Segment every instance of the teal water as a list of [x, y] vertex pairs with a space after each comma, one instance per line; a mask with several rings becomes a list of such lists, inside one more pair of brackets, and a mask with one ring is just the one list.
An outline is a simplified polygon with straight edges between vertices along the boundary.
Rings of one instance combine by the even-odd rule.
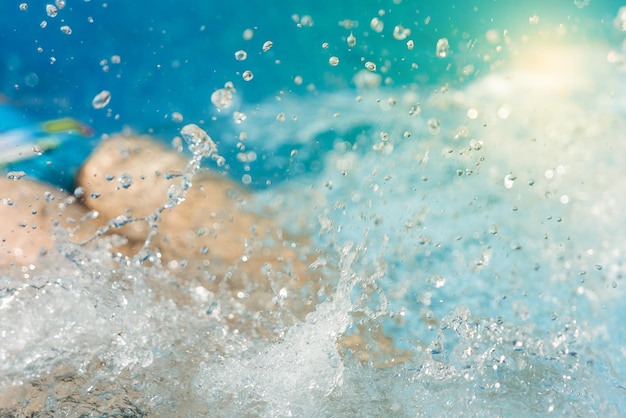
[[[2, 386], [11, 387], [25, 369], [31, 379], [67, 362], [84, 371], [74, 397], [95, 382], [116, 379], [113, 398], [132, 386], [127, 402], [150, 416], [220, 414], [224, 416], [619, 416], [626, 413], [626, 369], [623, 318], [625, 231], [623, 181], [624, 39], [617, 2], [584, 1], [528, 2], [418, 2], [398, 1], [221, 4], [165, 1], [154, 4], [70, 0], [55, 18], [47, 17], [43, 5], [31, 3], [22, 12], [17, 1], [3, 4], [0, 86], [25, 124], [68, 115], [91, 125], [97, 134], [91, 139], [75, 138], [56, 151], [13, 167], [71, 189], [71, 175], [102, 135], [129, 128], [169, 143], [185, 123], [199, 123], [216, 141], [230, 177], [255, 189], [260, 207], [279, 211], [281, 223], [312, 236], [337, 268], [337, 291], [305, 322], [283, 329], [280, 342], [259, 342], [225, 332], [217, 316], [202, 316], [213, 297], [197, 293], [187, 311], [153, 300], [146, 283], [155, 273], [169, 284], [167, 274], [128, 267], [112, 268], [98, 250], [77, 249], [90, 265], [81, 269], [67, 261], [67, 248], [32, 281], [50, 283], [46, 295], [7, 276], [2, 304]], [[405, 363], [384, 370], [337, 354], [335, 337], [360, 325], [380, 328], [413, 357]], [[233, 105], [218, 111], [210, 95], [229, 81], [235, 88]], [[111, 103], [95, 110], [91, 99], [102, 90], [111, 91]], [[110, 366], [94, 373], [88, 360], [94, 352]], [[445, 37], [450, 47], [445, 56], [437, 56], [437, 42]], [[50, 398], [51, 411], [65, 402], [59, 394]], [[411, 32], [403, 39], [393, 31], [398, 24]], [[244, 61], [234, 59], [239, 49], [248, 52]], [[106, 280], [125, 284], [113, 291]], [[69, 36], [60, 31], [63, 24], [73, 28]], [[180, 112], [185, 122], [176, 122], [172, 112]], [[377, 33], [374, 17], [385, 24]], [[252, 71], [253, 79], [244, 81], [245, 70]]]

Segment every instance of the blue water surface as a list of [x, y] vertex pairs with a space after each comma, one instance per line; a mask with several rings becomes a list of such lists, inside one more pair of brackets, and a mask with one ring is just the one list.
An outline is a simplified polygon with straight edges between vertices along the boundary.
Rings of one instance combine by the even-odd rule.
[[[97, 136], [118, 132], [128, 127], [139, 133], [150, 133], [168, 142], [180, 127], [166, 116], [178, 111], [189, 121], [204, 121], [230, 162], [232, 177], [239, 178], [244, 170], [234, 162], [237, 139], [224, 126], [230, 119], [221, 117], [209, 101], [210, 93], [233, 80], [241, 102], [253, 104], [274, 96], [312, 94], [309, 87], [314, 86], [313, 94], [353, 87], [352, 77], [362, 66], [361, 57], [370, 58], [380, 66], [387, 60], [393, 61], [388, 77], [394, 87], [448, 83], [458, 85], [488, 73], [490, 64], [480, 58], [490, 50], [483, 38], [488, 29], [517, 31], [533, 13], [542, 16], [537, 31], [564, 22], [575, 22], [581, 30], [570, 37], [606, 37], [610, 32], [605, 22], [611, 22], [619, 1], [593, 1], [580, 9], [571, 0], [518, 2], [512, 1], [365, 2], [309, 1], [290, 3], [277, 1], [230, 3], [213, 1], [187, 1], [131, 2], [94, 0], [90, 1], [71, 1], [53, 18], [46, 15], [45, 2], [26, 2], [28, 10], [21, 10], [17, 1], [2, 2], [0, 17], [0, 90], [28, 119], [26, 123], [68, 116], [81, 120], [94, 128]], [[98, 141], [71, 141], [67, 150], [49, 155], [46, 163], [36, 162], [23, 166], [30, 174], [69, 188], [73, 173]], [[285, 164], [270, 161], [285, 161], [292, 148], [286, 143], [284, 149], [256, 150], [261, 156], [253, 166], [255, 174], [252, 186], [264, 187], [269, 181], [280, 182], [294, 172]], [[368, 26], [371, 17], [381, 15], [389, 22], [401, 22], [412, 31], [415, 48], [408, 52], [404, 42], [391, 42], [390, 27], [379, 37]], [[448, 37], [453, 51], [447, 60], [436, 59], [434, 46], [441, 37]], [[102, 90], [111, 91], [112, 99], [108, 108], [96, 110], [91, 105], [92, 98]], [[310, 144], [313, 159], [331, 147], [323, 137]], [[298, 27], [293, 16], [314, 16], [312, 27]], [[352, 31], [359, 40], [354, 51], [350, 51], [344, 40]], [[233, 53], [240, 49], [248, 50], [247, 61], [237, 62]], [[246, 84], [240, 75], [245, 69], [253, 69], [254, 79]], [[327, 60], [332, 54], [341, 59], [341, 66], [330, 67]], [[348, 29], [338, 23], [347, 20], [359, 21], [360, 26]], [[475, 67], [470, 74], [459, 76], [461, 68], [469, 63]], [[273, 41], [273, 48], [265, 54], [260, 51], [265, 40]], [[242, 35], [245, 29], [254, 29], [254, 37], [247, 42]], [[71, 35], [64, 34], [59, 28], [64, 25], [71, 27]], [[113, 65], [111, 56], [120, 56], [121, 63]], [[294, 85], [296, 75], [305, 81], [300, 85]], [[498, 59], [508, 59], [504, 51]]]

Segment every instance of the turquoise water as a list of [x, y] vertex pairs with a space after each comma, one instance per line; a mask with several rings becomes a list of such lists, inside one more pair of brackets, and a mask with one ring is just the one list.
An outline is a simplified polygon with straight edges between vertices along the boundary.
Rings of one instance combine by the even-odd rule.
[[[1, 386], [8, 388], [20, 379], [35, 378], [67, 362], [81, 371], [71, 395], [80, 400], [69, 415], [90, 409], [95, 416], [127, 407], [130, 415], [298, 416], [619, 416], [626, 413], [626, 374], [624, 318], [624, 179], [624, 33], [617, 18], [620, 3], [595, 1], [517, 2], [302, 2], [286, 6], [283, 1], [230, 5], [201, 1], [142, 3], [68, 0], [55, 18], [47, 16], [43, 5], [30, 2], [24, 12], [16, 1], [3, 4], [0, 87], [25, 124], [69, 115], [95, 128], [94, 138], [73, 138], [57, 150], [12, 167], [71, 190], [72, 175], [102, 135], [128, 129], [169, 142], [185, 123], [199, 123], [216, 141], [230, 177], [255, 189], [259, 202], [256, 210], [275, 210], [282, 224], [313, 237], [337, 271], [335, 293], [302, 323], [283, 328], [278, 343], [225, 333], [218, 314], [200, 315], [216, 302], [235, 309], [218, 295], [194, 294], [187, 310], [153, 300], [148, 283], [153, 276], [172, 284], [166, 272], [109, 264], [103, 249], [60, 248], [60, 256], [32, 278], [33, 284], [48, 283], [47, 294], [7, 276], [4, 280]], [[400, 365], [383, 369], [337, 354], [335, 337], [360, 325], [381, 329], [412, 357]], [[229, 81], [235, 88], [233, 105], [218, 111], [210, 95]], [[48, 411], [59, 411], [68, 401], [51, 386]], [[107, 394], [85, 395], [86, 388], [110, 380], [117, 382]], [[96, 110], [91, 101], [103, 89], [111, 92], [110, 104]], [[95, 370], [89, 361], [94, 352], [108, 367]], [[437, 55], [437, 43], [447, 38], [449, 52]], [[411, 31], [404, 39], [401, 31], [394, 37], [396, 24]], [[234, 59], [239, 49], [248, 52], [245, 60]], [[374, 17], [385, 24], [379, 34]], [[252, 71], [253, 79], [244, 81], [245, 70]], [[171, 116], [179, 111], [184, 123]]]

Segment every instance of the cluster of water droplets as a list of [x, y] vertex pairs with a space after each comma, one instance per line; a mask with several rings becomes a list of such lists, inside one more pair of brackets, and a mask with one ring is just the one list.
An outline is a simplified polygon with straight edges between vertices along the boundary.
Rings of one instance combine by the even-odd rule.
[[[184, 202], [188, 191], [192, 187], [194, 176], [201, 170], [203, 158], [211, 158], [218, 166], [222, 166], [226, 163], [224, 158], [218, 154], [217, 146], [207, 132], [195, 124], [187, 124], [181, 129], [180, 133], [192, 154], [182, 173], [169, 173], [161, 174], [168, 180], [179, 178], [179, 183], [170, 185], [167, 191], [167, 201], [162, 205], [154, 209], [150, 214], [140, 217], [134, 217], [127, 214], [122, 214], [108, 221], [107, 225], [99, 229], [96, 234], [82, 244], [90, 243], [104, 235], [112, 229], [117, 229], [129, 224], [141, 221], [147, 222], [149, 227], [149, 233], [144, 242], [140, 251], [134, 256], [133, 261], [141, 263], [149, 260], [154, 263], [159, 261], [158, 255], [153, 253], [150, 248], [153, 241], [158, 232], [158, 224], [161, 214], [164, 210], [172, 208]], [[123, 188], [130, 188], [133, 182], [132, 177], [124, 173], [119, 177], [118, 181]]]

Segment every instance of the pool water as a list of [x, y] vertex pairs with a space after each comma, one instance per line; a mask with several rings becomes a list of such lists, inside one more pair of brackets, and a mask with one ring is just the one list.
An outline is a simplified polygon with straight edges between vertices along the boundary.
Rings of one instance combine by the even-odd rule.
[[[233, 330], [224, 319], [230, 314], [246, 315], [236, 300], [193, 285], [182, 289], [165, 269], [112, 260], [103, 240], [93, 248], [59, 242], [57, 252], [20, 278], [3, 273], [0, 290], [0, 399], [23, 398], [18, 412], [76, 416], [522, 416], [623, 416], [626, 412], [626, 334], [623, 319], [626, 219], [623, 215], [626, 88], [624, 83], [626, 13], [611, 1], [497, 2], [415, 4], [405, 1], [257, 3], [235, 7], [198, 1], [146, 3], [138, 14], [138, 3], [70, 0], [51, 18], [42, 4], [3, 4], [0, 86], [25, 125], [68, 115], [89, 125], [97, 132], [92, 138], [71, 137], [62, 147], [34, 159], [8, 166], [71, 191], [74, 172], [103, 135], [129, 129], [169, 143], [186, 123], [197, 123], [213, 137], [227, 165], [206, 164], [253, 189], [257, 200], [250, 210], [275, 214], [290, 232], [310, 236], [333, 286], [329, 294], [305, 320], [276, 325], [274, 338], [264, 338], [251, 329]], [[368, 344], [367, 359], [343, 350], [337, 341], [360, 333]], [[183, 292], [189, 301], [185, 307], [155, 295], [154, 282], [165, 292]], [[228, 84], [233, 103], [223, 108], [210, 97]], [[91, 99], [105, 89], [112, 95], [109, 105], [95, 109]], [[382, 334], [392, 340], [386, 352]]]

